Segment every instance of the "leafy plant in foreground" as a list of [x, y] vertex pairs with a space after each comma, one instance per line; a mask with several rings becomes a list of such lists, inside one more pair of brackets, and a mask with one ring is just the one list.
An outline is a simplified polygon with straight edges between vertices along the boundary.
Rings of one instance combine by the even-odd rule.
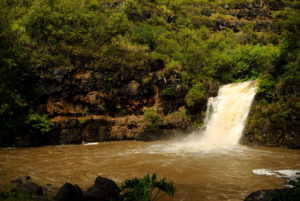
[[134, 178], [130, 180], [126, 180], [121, 186], [121, 190], [123, 193], [121, 196], [121, 200], [126, 201], [154, 201], [158, 200], [164, 196], [164, 194], [160, 196], [160, 192], [162, 192], [170, 196], [173, 196], [175, 192], [175, 188], [172, 181], [168, 181], [165, 177], [159, 180], [157, 180], [157, 176], [155, 172], [151, 177], [148, 173], [143, 179]]

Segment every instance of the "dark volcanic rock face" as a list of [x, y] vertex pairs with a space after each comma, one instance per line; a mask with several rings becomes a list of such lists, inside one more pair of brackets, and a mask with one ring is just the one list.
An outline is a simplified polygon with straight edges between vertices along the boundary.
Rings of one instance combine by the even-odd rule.
[[[101, 114], [119, 115], [132, 114], [141, 114], [143, 106], [151, 105], [154, 94], [154, 90], [152, 85], [147, 85], [142, 83], [142, 75], [137, 76], [127, 73], [118, 75], [114, 72], [100, 71], [88, 69], [79, 69], [72, 73], [72, 76], [64, 81], [63, 91], [54, 93], [47, 100], [47, 111], [50, 115], [57, 116], [62, 115], [66, 116], [70, 115]], [[144, 100], [142, 102], [136, 100]]]
[[[47, 115], [52, 119], [52, 129], [48, 135], [42, 136], [37, 138], [42, 145], [45, 140], [49, 144], [78, 144], [84, 142], [106, 141], [119, 140], [149, 140], [158, 139], [165, 136], [149, 131], [149, 123], [143, 121], [143, 114], [145, 109], [149, 108], [153, 108], [165, 115], [177, 111], [186, 105], [184, 99], [188, 90], [187, 86], [182, 85], [180, 74], [171, 72], [165, 73], [156, 72], [164, 69], [164, 64], [162, 60], [156, 60], [149, 64], [149, 71], [141, 72], [137, 69], [130, 69], [119, 72], [112, 69], [86, 67], [73, 69], [72, 71], [58, 73], [57, 79], [52, 79], [50, 84], [45, 86], [48, 95], [44, 94], [40, 104], [36, 108]], [[166, 127], [162, 126], [162, 129], [174, 129], [177, 125]], [[61, 87], [52, 87], [52, 81], [56, 81], [56, 85]], [[181, 129], [187, 128], [188, 124], [184, 123]], [[26, 142], [30, 142], [31, 138], [22, 141]], [[31, 144], [23, 144], [27, 147]], [[163, 133], [169, 133], [164, 130]], [[165, 93], [167, 89], [169, 92]]]
[[[33, 136], [22, 135], [22, 146], [27, 146], [53, 144], [80, 144], [83, 142], [96, 142], [122, 140], [152, 140], [165, 139], [178, 134], [174, 129], [178, 129], [183, 133], [190, 129], [193, 121], [185, 116], [196, 108], [186, 108], [185, 97], [192, 84], [187, 84], [182, 82], [181, 74], [177, 72], [163, 70], [164, 64], [162, 60], [156, 60], [149, 64], [148, 71], [141, 71], [138, 69], [131, 69], [123, 70], [119, 72], [114, 69], [84, 67], [73, 68], [72, 70], [57, 72], [57, 76], [50, 81], [45, 78], [43, 87], [47, 93], [42, 95], [37, 110], [42, 113], [46, 113], [50, 117], [52, 126], [50, 131], [47, 135]], [[156, 131], [154, 131], [150, 122], [145, 122], [143, 114], [149, 108], [156, 110], [160, 116]], [[206, 96], [216, 96], [218, 89], [218, 84], [211, 81], [204, 83]], [[207, 100], [203, 100], [197, 111], [205, 110]], [[168, 116], [173, 113], [176, 115]], [[200, 115], [200, 119], [204, 117]]]

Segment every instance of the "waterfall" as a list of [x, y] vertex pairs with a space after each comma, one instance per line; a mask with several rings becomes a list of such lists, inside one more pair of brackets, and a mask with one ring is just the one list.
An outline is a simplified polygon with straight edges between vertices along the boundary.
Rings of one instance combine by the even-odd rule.
[[171, 143], [170, 146], [165, 148], [166, 151], [180, 151], [189, 152], [208, 151], [212, 149], [218, 150], [220, 148], [232, 148], [239, 144], [238, 143], [243, 131], [248, 114], [256, 92], [256, 81], [247, 81], [245, 82], [229, 84], [221, 86], [216, 97], [212, 97], [208, 99], [206, 115], [204, 122], [204, 126], [200, 129], [187, 137], [178, 141]]
[[240, 138], [242, 134], [249, 111], [256, 92], [256, 81], [248, 81], [244, 82], [225, 85], [219, 88], [218, 96], [209, 98], [207, 108], [205, 122], [205, 129], [202, 134], [201, 143], [205, 145], [214, 146], [230, 146], [237, 145]]

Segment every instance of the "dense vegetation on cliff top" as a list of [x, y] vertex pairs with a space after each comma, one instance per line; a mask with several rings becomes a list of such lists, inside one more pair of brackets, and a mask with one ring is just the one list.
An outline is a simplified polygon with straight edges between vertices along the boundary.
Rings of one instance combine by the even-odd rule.
[[[245, 141], [270, 145], [287, 145], [291, 147], [298, 147], [292, 141], [299, 140], [300, 102], [299, 94], [300, 86], [299, 27], [300, 23], [299, 2], [291, 0], [268, 0], [264, 1], [232, 0], [223, 1], [207, 0], [117, 0], [113, 1], [103, 0], [1, 0], [0, 6], [0, 141], [17, 141], [16, 134], [22, 132], [37, 136], [50, 131], [52, 125], [44, 109], [36, 108], [37, 103], [43, 102], [47, 96], [52, 77], [61, 71], [70, 72], [76, 68], [113, 69], [116, 75], [110, 79], [118, 78], [118, 75], [133, 69], [144, 73], [143, 83], [151, 81], [150, 68], [158, 68], [158, 73], [175, 73], [179, 75], [181, 84], [187, 88], [188, 92], [185, 97], [186, 115], [204, 114], [205, 108], [197, 108], [197, 103], [203, 103], [208, 99], [202, 83], [214, 81], [220, 84], [252, 79], [258, 79], [258, 94], [247, 125], [245, 136], [249, 136]], [[177, 90], [171, 87], [163, 89], [162, 94], [166, 97], [173, 97]], [[115, 90], [108, 87], [111, 93]]]

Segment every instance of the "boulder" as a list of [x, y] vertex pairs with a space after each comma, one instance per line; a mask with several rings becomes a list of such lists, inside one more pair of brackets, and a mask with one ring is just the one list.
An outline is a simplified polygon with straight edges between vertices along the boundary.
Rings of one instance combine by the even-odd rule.
[[274, 190], [269, 189], [265, 190], [260, 190], [252, 193], [246, 197], [244, 201], [270, 201], [274, 196], [279, 194], [280, 193], [288, 192], [290, 190], [288, 189], [276, 189]]
[[37, 195], [41, 196], [43, 195], [43, 191], [42, 187], [35, 183], [31, 182], [30, 183], [26, 183], [18, 185], [11, 190], [11, 192], [21, 193], [33, 195]]
[[119, 188], [115, 182], [109, 179], [99, 176], [98, 176], [95, 181], [94, 185], [88, 189], [87, 190], [84, 194], [84, 201], [111, 201], [115, 200], [115, 201], [119, 199], [119, 192], [120, 192]]
[[77, 185], [73, 185], [69, 183], [65, 183], [59, 190], [57, 194], [56, 193], [55, 201], [82, 201], [83, 197], [83, 193], [79, 186]]

